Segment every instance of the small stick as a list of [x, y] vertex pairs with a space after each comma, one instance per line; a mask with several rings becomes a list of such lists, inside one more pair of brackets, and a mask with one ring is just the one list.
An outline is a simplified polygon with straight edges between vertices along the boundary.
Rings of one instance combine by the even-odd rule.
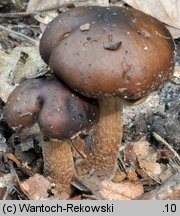
[[31, 172], [31, 168], [26, 164], [28, 163], [22, 163], [15, 155], [11, 153], [7, 153], [5, 156], [7, 157], [5, 158], [15, 163], [17, 166], [18, 167], [26, 174], [29, 174], [27, 175], [31, 176], [34, 174]]
[[76, 139], [72, 139], [71, 143], [72, 145], [78, 153], [84, 160], [85, 158], [86, 160], [87, 156], [80, 147], [85, 145], [84, 140], [78, 137], [74, 138]]
[[30, 44], [35, 45], [37, 44], [37, 41], [27, 36], [12, 30], [8, 28], [1, 25], [0, 26], [0, 31], [6, 31], [9, 35], [17, 40], [21, 40], [19, 41], [30, 43]]
[[17, 13], [0, 13], [0, 18], [15, 18], [24, 17], [33, 16], [39, 14], [37, 12], [31, 13], [33, 12], [21, 12]]
[[7, 153], [6, 156], [7, 159], [12, 161], [19, 167], [20, 167], [21, 163], [15, 155], [11, 153]]
[[180, 157], [178, 153], [168, 144], [170, 143], [168, 143], [159, 135], [155, 132], [152, 133], [155, 139], [165, 145], [173, 154], [178, 160], [179, 161], [180, 161]]

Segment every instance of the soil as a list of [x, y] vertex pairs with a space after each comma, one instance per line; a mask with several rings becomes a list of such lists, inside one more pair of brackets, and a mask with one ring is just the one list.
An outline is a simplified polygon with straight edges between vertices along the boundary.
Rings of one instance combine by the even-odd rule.
[[163, 86], [160, 91], [154, 93], [142, 104], [138, 106], [132, 107], [124, 107], [124, 129], [123, 142], [130, 142], [137, 141], [143, 137], [147, 137], [150, 141], [152, 143], [156, 144], [156, 142], [152, 140], [152, 135], [151, 137], [152, 132], [155, 132], [165, 139], [168, 143], [172, 145], [177, 152], [180, 153], [180, 127], [178, 126], [180, 122], [180, 114], [179, 109], [180, 99], [179, 94], [180, 96], [180, 89], [179, 80], [175, 80]]

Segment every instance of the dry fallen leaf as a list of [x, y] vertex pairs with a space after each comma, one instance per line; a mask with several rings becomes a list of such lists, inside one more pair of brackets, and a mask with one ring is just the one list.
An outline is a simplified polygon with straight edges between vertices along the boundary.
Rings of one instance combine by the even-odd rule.
[[47, 72], [47, 67], [46, 65], [41, 58], [39, 54], [39, 50], [38, 46], [33, 46], [35, 47], [17, 47], [15, 48], [8, 54], [3, 51], [0, 51], [0, 63], [1, 67], [0, 74], [0, 98], [5, 102], [10, 94], [18, 83], [25, 79], [31, 78], [35, 78], [44, 74]]
[[[60, 194], [54, 189], [52, 188], [52, 184], [46, 178], [39, 174], [36, 174], [32, 177], [31, 177], [20, 184], [20, 188], [24, 191], [27, 197], [32, 200], [37, 200], [62, 199], [67, 199], [68, 197], [68, 195], [64, 193]], [[49, 192], [55, 194], [55, 196], [50, 196]]]
[[157, 158], [157, 154], [152, 147], [148, 146], [150, 145], [147, 141], [143, 140], [136, 142], [133, 144], [133, 148], [137, 158], [139, 165], [139, 167], [145, 171], [152, 179], [154, 179], [159, 182], [159, 180], [161, 172], [161, 166], [160, 164], [156, 162]]
[[24, 79], [26, 78], [27, 79], [39, 77], [47, 72], [47, 66], [43, 61], [40, 56], [39, 51], [39, 47], [37, 46], [33, 46], [35, 47], [18, 47], [13, 50], [19, 57], [18, 61], [15, 67], [13, 72], [11, 72], [11, 81], [15, 83], [19, 83]]
[[97, 5], [108, 6], [109, 4], [109, 0], [78, 0], [80, 1], [74, 0], [50, 0], [52, 1], [46, 0], [30, 0], [27, 8], [27, 12], [39, 12], [51, 10], [57, 9], [65, 5], [74, 3], [78, 3], [86, 5]]
[[125, 162], [131, 164], [131, 163], [135, 163], [136, 161], [136, 155], [134, 151], [133, 146], [132, 144], [131, 144], [127, 146], [124, 151], [124, 156]]
[[142, 140], [142, 141], [135, 142], [133, 145], [133, 149], [135, 153], [137, 158], [140, 160], [148, 157], [149, 153], [149, 143], [146, 141]]
[[143, 186], [141, 182], [137, 182], [125, 181], [119, 183], [115, 183], [111, 181], [105, 180], [102, 181], [98, 178], [93, 176], [92, 179], [90, 176], [86, 177], [87, 176], [81, 177], [76, 176], [76, 177], [80, 183], [81, 182], [86, 185], [88, 185], [89, 190], [90, 190], [96, 199], [111, 200], [129, 200], [136, 199], [141, 196], [144, 192], [144, 190]]
[[179, 200], [180, 198], [180, 173], [176, 173], [176, 174], [167, 179], [161, 186], [157, 187], [149, 192], [144, 194], [141, 198], [143, 200]]
[[150, 158], [148, 161], [148, 159], [140, 160], [139, 163], [140, 167], [146, 171], [146, 173], [147, 173], [151, 176], [153, 177], [155, 174], [155, 176], [161, 174], [161, 168], [160, 164], [157, 163]]
[[49, 195], [48, 194], [48, 189], [49, 191], [51, 189], [51, 185], [49, 181], [42, 176], [38, 174], [34, 175], [36, 176], [31, 177], [20, 184], [21, 189], [26, 193], [29, 199], [36, 200], [47, 199]]
[[12, 85], [10, 83], [9, 73], [10, 74], [12, 69], [14, 68], [17, 63], [18, 60], [18, 56], [16, 55], [10, 55], [6, 53], [5, 52], [0, 50], [0, 63], [1, 67], [0, 72], [0, 97], [5, 103], [7, 99], [7, 98], [12, 91], [16, 87]]
[[[57, 10], [52, 10], [45, 12], [35, 15], [34, 17], [39, 23], [40, 21], [40, 27], [42, 32], [44, 31], [48, 23], [52, 21], [57, 15], [58, 17], [58, 13], [59, 14]], [[43, 27], [42, 25], [43, 23]]]
[[[74, 0], [50, 0], [52, 1], [46, 0], [30, 0], [28, 5], [27, 10], [28, 13], [35, 12], [42, 12], [40, 13], [39, 13], [34, 16], [36, 20], [38, 20], [41, 24], [45, 24], [46, 25], [56, 17], [59, 13], [58, 9], [62, 12], [69, 9], [68, 5], [72, 7], [69, 8], [76, 6], [75, 7], [81, 6], [94, 5], [108, 6], [109, 4], [109, 0], [78, 0], [80, 1]], [[45, 27], [40, 25], [43, 32]]]
[[147, 1], [141, 0], [124, 0], [124, 2], [125, 2], [131, 6], [144, 12], [154, 17], [155, 17], [169, 26], [170, 26], [170, 29], [169, 29], [174, 38], [176, 38], [180, 37], [180, 0], [145, 0]]
[[30, 0], [27, 7], [27, 12], [37, 12], [46, 11], [50, 10], [57, 9], [62, 6], [69, 3], [72, 3], [77, 0], [50, 0], [52, 1], [46, 0]]
[[103, 187], [99, 192], [102, 198], [110, 200], [129, 200], [136, 199], [141, 196], [144, 192], [144, 190], [142, 184], [138, 183], [134, 183], [127, 181], [128, 182], [115, 183], [107, 181], [103, 181], [102, 183], [102, 187]]

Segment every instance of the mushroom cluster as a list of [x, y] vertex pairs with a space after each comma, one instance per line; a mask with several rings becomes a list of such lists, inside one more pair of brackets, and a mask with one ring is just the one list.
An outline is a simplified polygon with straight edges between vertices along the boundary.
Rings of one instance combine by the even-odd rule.
[[65, 12], [56, 17], [47, 27], [40, 42], [40, 53], [43, 59], [53, 70], [56, 76], [65, 82], [70, 88], [79, 93], [90, 98], [97, 98], [100, 110], [100, 118], [97, 124], [96, 129], [95, 142], [91, 154], [83, 161], [76, 166], [76, 173], [84, 182], [89, 187], [94, 179], [102, 180], [111, 180], [115, 173], [117, 163], [118, 151], [121, 142], [122, 134], [122, 127], [121, 114], [123, 103], [128, 102], [132, 104], [141, 99], [145, 98], [152, 92], [156, 90], [164, 83], [170, 80], [173, 74], [174, 66], [174, 42], [169, 32], [161, 22], [154, 18], [142, 12], [132, 8], [126, 7], [106, 7], [93, 6], [89, 7], [78, 7]]
[[[5, 110], [7, 120], [10, 125], [17, 128], [28, 126], [36, 121], [39, 125], [43, 133], [56, 140], [47, 140], [43, 146], [45, 165], [45, 172], [53, 178], [60, 187], [60, 191], [69, 191], [74, 169], [69, 140], [73, 134], [86, 127], [91, 125], [99, 117], [95, 130], [95, 139], [92, 150], [86, 158], [76, 164], [75, 171], [75, 175], [88, 187], [97, 194], [98, 190], [94, 185], [102, 186], [103, 181], [110, 181], [114, 176], [117, 166], [118, 153], [122, 137], [122, 125], [121, 114], [124, 103], [134, 104], [143, 100], [152, 92], [158, 89], [161, 85], [170, 80], [173, 74], [174, 64], [174, 42], [169, 32], [160, 21], [135, 9], [127, 7], [109, 7], [89, 6], [87, 7], [77, 7], [62, 13], [49, 24], [43, 34], [40, 43], [40, 53], [44, 61], [50, 66], [58, 80], [37, 80], [25, 81], [13, 92], [8, 100]], [[91, 103], [93, 98], [97, 99], [99, 110], [99, 115], [97, 115], [97, 106]], [[59, 82], [60, 79], [65, 85]], [[67, 116], [66, 120], [63, 116]]]
[[98, 117], [98, 108], [96, 104], [88, 99], [79, 95], [71, 90], [65, 85], [57, 79], [53, 78], [49, 79], [43, 78], [38, 79], [32, 79], [22, 82], [9, 96], [5, 109], [5, 113], [6, 119], [10, 126], [17, 130], [32, 126], [36, 122], [39, 126], [43, 134], [47, 138], [43, 141], [42, 145], [44, 164], [44, 174], [50, 178], [52, 183], [55, 183], [58, 191], [70, 193], [71, 182], [74, 174], [74, 164], [71, 149], [71, 140], [75, 135], [77, 133], [86, 128], [92, 127]]

